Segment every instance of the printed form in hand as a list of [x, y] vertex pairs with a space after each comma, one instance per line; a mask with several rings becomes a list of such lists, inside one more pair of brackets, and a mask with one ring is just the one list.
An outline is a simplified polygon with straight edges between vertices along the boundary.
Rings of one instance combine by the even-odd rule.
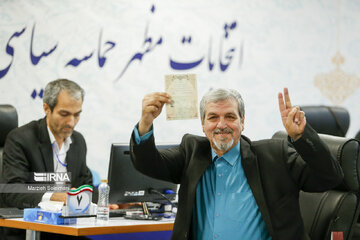
[[194, 119], [198, 118], [198, 108], [197, 93], [197, 89], [196, 74], [177, 74], [175, 75], [165, 75], [165, 91], [171, 96], [172, 100], [172, 104], [166, 104], [166, 116], [167, 120], [175, 120]]

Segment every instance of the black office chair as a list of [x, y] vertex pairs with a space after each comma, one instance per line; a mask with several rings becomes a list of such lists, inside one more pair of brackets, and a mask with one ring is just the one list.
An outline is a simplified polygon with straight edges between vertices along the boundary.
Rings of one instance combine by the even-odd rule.
[[360, 142], [360, 131], [358, 131], [355, 137], [355, 139], [359, 140]]
[[3, 149], [5, 142], [7, 134], [13, 129], [17, 127], [18, 127], [18, 117], [16, 109], [13, 106], [9, 105], [1, 105], [0, 103], [0, 176], [2, 173], [2, 157]]
[[[355, 225], [354, 229], [353, 240], [360, 240], [360, 215], [358, 221], [359, 222]], [[355, 139], [359, 140], [360, 142], [360, 131], [358, 131], [355, 137]]]
[[305, 112], [306, 119], [309, 124], [319, 133], [337, 136], [345, 137], [350, 125], [350, 117], [349, 113], [345, 108], [336, 106], [300, 106], [300, 109]]
[[[325, 192], [316, 193], [300, 192], [300, 200], [299, 198], [301, 212], [306, 230], [312, 240], [322, 240], [331, 238], [331, 232], [335, 232], [339, 231], [343, 232], [343, 240], [351, 240], [353, 235], [354, 230], [359, 214], [360, 170], [360, 144], [358, 140], [322, 134], [319, 134], [321, 139], [327, 144], [330, 150], [340, 163], [344, 173], [344, 180], [340, 185], [333, 189]], [[274, 134], [273, 138], [286, 138], [287, 134], [281, 131]]]

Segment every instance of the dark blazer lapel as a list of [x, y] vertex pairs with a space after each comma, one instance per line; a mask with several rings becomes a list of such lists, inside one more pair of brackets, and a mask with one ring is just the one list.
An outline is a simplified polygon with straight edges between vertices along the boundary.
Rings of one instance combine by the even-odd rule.
[[[72, 181], [74, 177], [78, 167], [78, 161], [76, 161], [77, 158], [76, 143], [74, 140], [74, 139], [71, 135], [72, 142], [66, 156], [67, 170], [68, 173], [69, 171], [72, 175], [71, 179]], [[73, 181], [72, 182], [73, 184]]]
[[42, 119], [41, 119], [39, 123], [39, 137], [40, 143], [39, 147], [42, 154], [43, 160], [45, 166], [45, 170], [49, 172], [54, 171], [53, 154], [52, 147], [50, 141], [49, 133], [48, 133], [46, 121], [46, 117]]
[[260, 175], [259, 171], [259, 167], [256, 155], [252, 151], [249, 143], [242, 137], [240, 140], [241, 151], [242, 165], [249, 185], [251, 189], [260, 211], [268, 229], [269, 233], [273, 236], [273, 229], [268, 208], [265, 199]]
[[192, 160], [193, 160], [193, 164], [191, 167], [192, 170], [191, 175], [191, 179], [194, 180], [193, 183], [197, 184], [200, 178], [204, 173], [211, 163], [211, 149], [210, 144], [208, 140], [204, 138], [204, 141], [199, 142], [200, 146], [196, 149], [200, 149], [199, 150]]

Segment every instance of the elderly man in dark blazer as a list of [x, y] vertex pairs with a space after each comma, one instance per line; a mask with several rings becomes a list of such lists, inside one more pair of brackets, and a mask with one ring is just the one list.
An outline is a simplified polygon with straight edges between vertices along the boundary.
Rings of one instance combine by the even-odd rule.
[[142, 116], [131, 137], [131, 157], [136, 168], [147, 175], [180, 184], [178, 210], [171, 239], [285, 239], [308, 239], [301, 216], [298, 202], [300, 190], [317, 192], [330, 189], [342, 181], [343, 175], [341, 168], [326, 146], [319, 138], [316, 132], [307, 124], [304, 114], [298, 107], [292, 107], [288, 91], [285, 87], [284, 94], [278, 93], [279, 107], [283, 124], [288, 134], [288, 140], [268, 140], [252, 141], [241, 134], [244, 128], [244, 103], [239, 93], [235, 90], [221, 89], [212, 90], [203, 97], [200, 104], [201, 124], [206, 137], [185, 134], [178, 148], [156, 150], [153, 132], [153, 121], [160, 114], [165, 103], [171, 103], [171, 97], [166, 93], [152, 93], [144, 97], [142, 105]]
[[[78, 187], [85, 184], [92, 185], [92, 175], [86, 164], [86, 142], [82, 135], [74, 129], [79, 120], [82, 109], [82, 105], [84, 97], [84, 91], [79, 85], [72, 81], [64, 79], [60, 79], [48, 83], [45, 89], [43, 97], [43, 106], [46, 117], [36, 121], [33, 121], [10, 132], [7, 137], [4, 148], [3, 155], [3, 164], [2, 183], [31, 183], [31, 179], [34, 180], [33, 172], [65, 172], [70, 173], [71, 187]], [[1, 206], [24, 208], [36, 207], [41, 201], [49, 200], [66, 202], [66, 192], [26, 193], [12, 192], [1, 193]]]

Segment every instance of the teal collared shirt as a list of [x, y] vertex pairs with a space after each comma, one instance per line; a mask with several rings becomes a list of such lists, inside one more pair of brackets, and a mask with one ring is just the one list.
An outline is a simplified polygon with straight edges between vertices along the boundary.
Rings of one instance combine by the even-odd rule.
[[[193, 218], [193, 235], [196, 240], [222, 239], [261, 240], [270, 240], [271, 238], [266, 228], [265, 224], [249, 186], [241, 163], [240, 146], [240, 142], [229, 151], [221, 157], [218, 157], [216, 153], [212, 149], [212, 158], [213, 162], [206, 170], [197, 185], [196, 192], [196, 199], [194, 203]], [[152, 130], [146, 134], [140, 137], [136, 126], [134, 129], [135, 142], [138, 144], [149, 139], [153, 132]]]
[[240, 142], [221, 157], [218, 157], [216, 153], [212, 149], [212, 158], [213, 162], [206, 170], [197, 185], [196, 192], [196, 199], [194, 204], [193, 219], [193, 234], [195, 239], [200, 240], [216, 239], [266, 240], [271, 239], [267, 230], [265, 224], [247, 181], [241, 162], [240, 146]]

